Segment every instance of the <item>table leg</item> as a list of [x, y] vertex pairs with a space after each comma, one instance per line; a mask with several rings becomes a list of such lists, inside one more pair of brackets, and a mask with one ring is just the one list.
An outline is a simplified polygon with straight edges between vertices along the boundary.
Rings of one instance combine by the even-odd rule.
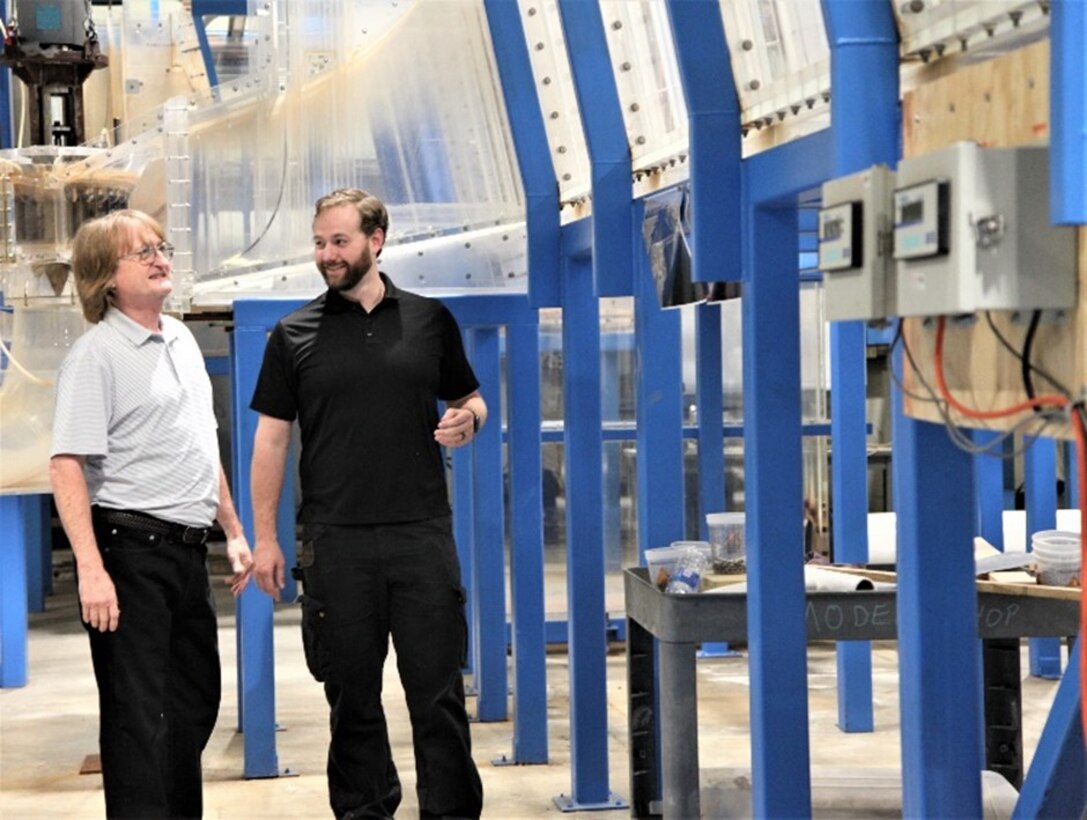
[[660, 671], [660, 700], [663, 797], [663, 817], [667, 820], [687, 820], [700, 816], [696, 675], [696, 645], [692, 643], [668, 643], [661, 641], [659, 645]]

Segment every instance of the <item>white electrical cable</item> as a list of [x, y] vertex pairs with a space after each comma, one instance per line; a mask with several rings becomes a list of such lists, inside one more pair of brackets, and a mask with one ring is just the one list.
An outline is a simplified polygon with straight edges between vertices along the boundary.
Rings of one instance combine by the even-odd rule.
[[45, 380], [33, 374], [24, 367], [12, 356], [11, 351], [0, 338], [0, 353], [6, 356], [11, 365], [33, 383], [42, 386], [51, 386], [54, 382]]

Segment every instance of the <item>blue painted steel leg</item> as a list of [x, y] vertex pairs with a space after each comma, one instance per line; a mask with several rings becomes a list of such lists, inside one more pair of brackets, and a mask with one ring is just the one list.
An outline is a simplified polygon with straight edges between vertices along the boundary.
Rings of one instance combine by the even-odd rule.
[[723, 412], [723, 371], [721, 306], [717, 304], [700, 304], [695, 309], [695, 337], [697, 368], [696, 385], [696, 400], [699, 484], [699, 513], [698, 530], [702, 539], [709, 537], [705, 516], [709, 512], [725, 511], [725, 478], [724, 443], [722, 434]]
[[473, 444], [474, 552], [474, 612], [477, 659], [475, 681], [478, 692], [477, 719], [481, 721], [500, 721], [508, 718], [507, 644], [506, 640], [504, 502], [501, 415], [501, 369], [497, 326], [469, 330], [472, 337], [473, 367], [481, 383], [481, 392], [496, 423], [485, 425]]
[[0, 688], [21, 687], [27, 684], [27, 635], [28, 625], [26, 549], [26, 531], [23, 521], [23, 506], [19, 495], [0, 495], [0, 577]]
[[[974, 470], [977, 534], [999, 550], [1004, 550], [1003, 523], [1003, 464], [1001, 460], [992, 456], [979, 455], [974, 457]], [[999, 437], [999, 433], [991, 431], [975, 430], [971, 434], [972, 440], [979, 446], [983, 446]]]
[[596, 351], [601, 349], [598, 301], [593, 289], [592, 269], [587, 259], [566, 257], [564, 268], [563, 348], [565, 352], [563, 374], [567, 549], [567, 591], [569, 634], [571, 761], [572, 795], [555, 797], [555, 803], [565, 811], [618, 807], [608, 785], [605, 607], [603, 589], [604, 572], [601, 463], [602, 457], [601, 363]]
[[904, 817], [978, 817], [982, 816], [980, 776], [982, 765], [980, 688], [973, 550], [974, 520], [972, 458], [952, 445], [943, 426], [908, 419], [897, 411], [893, 436], [895, 451], [895, 506], [897, 514], [898, 624], [902, 750], [903, 808]]
[[680, 311], [661, 309], [656, 294], [656, 287], [649, 269], [647, 253], [636, 255], [635, 275], [635, 343], [637, 366], [637, 492], [638, 538], [641, 553], [648, 548], [662, 546], [684, 538], [684, 471], [682, 425], [682, 374], [680, 326]]
[[[603, 444], [603, 500], [605, 573], [620, 571], [622, 542], [621, 535], [621, 442], [608, 441]], [[620, 412], [619, 406], [620, 358], [622, 351], [619, 345], [605, 343], [601, 352], [602, 361], [601, 368], [602, 397], [601, 412], [602, 419], [609, 422], [618, 421]]]
[[[836, 563], [867, 563], [869, 552], [867, 532], [868, 496], [867, 492], [866, 411], [865, 373], [866, 369], [866, 340], [864, 324], [860, 322], [837, 322], [830, 325], [831, 365], [832, 489], [834, 542], [833, 557]], [[837, 643], [838, 701], [838, 727], [847, 732], [871, 732], [874, 727], [872, 695], [872, 672], [871, 643], [866, 641], [851, 641]]]
[[798, 242], [796, 208], [755, 206], [746, 233], [751, 280], [743, 284], [743, 336], [745, 485], [748, 576], [748, 623], [751, 688], [751, 728], [753, 811], [755, 817], [806, 817], [811, 813], [806, 662], [807, 654], [805, 616], [800, 387], [799, 302], [797, 275]]
[[50, 495], [20, 495], [21, 510], [24, 532], [27, 567], [27, 590], [28, 612], [39, 613], [45, 611], [45, 596], [52, 590], [51, 532]]
[[1083, 45], [1087, 40], [1087, 5], [1080, 0], [1056, 0], [1051, 4], [1050, 43], [1050, 62], [1051, 89], [1050, 94], [1051, 128], [1050, 184], [1050, 211], [1053, 224], [1087, 225], [1087, 186], [1082, 185], [1087, 169], [1087, 104], [1083, 92], [1087, 69], [1087, 57]]
[[[1024, 472], [1026, 519], [1026, 542], [1029, 547], [1033, 533], [1056, 527], [1057, 494], [1056, 489], [1056, 444], [1053, 439], [1027, 437], [1026, 442], [1033, 442], [1026, 451], [1024, 458]], [[1031, 675], [1048, 679], [1057, 679], [1061, 673], [1061, 657], [1060, 638], [1028, 638], [1029, 667]]]
[[[473, 696], [478, 694], [478, 686], [474, 676], [480, 662], [476, 613], [479, 595], [476, 578], [475, 520], [473, 498], [473, 472], [474, 450], [453, 450], [451, 456], [453, 527], [459, 562], [461, 566], [462, 582], [466, 586], [467, 595], [465, 615], [469, 626], [467, 664], [464, 671], [473, 676], [473, 680], [466, 683], [466, 694]], [[465, 346], [469, 357], [473, 354], [471, 334], [466, 334]]]
[[[275, 777], [280, 774], [275, 741], [275, 701], [273, 623], [273, 601], [251, 582], [237, 600], [237, 645], [240, 723], [244, 738], [244, 777], [249, 778]], [[256, 415], [248, 407], [263, 355], [268, 329], [263, 321], [251, 319], [240, 301], [235, 306], [235, 326], [231, 342], [233, 409], [233, 464], [232, 491], [237, 509], [247, 533], [253, 534], [252, 503], [249, 480], [253, 438], [256, 430]]]
[[[508, 446], [510, 470], [510, 520], [511, 543], [510, 557], [512, 622], [512, 649], [514, 665], [514, 724], [512, 762], [519, 764], [548, 763], [544, 578], [544, 549], [542, 527], [542, 480], [539, 342], [537, 321], [508, 325], [507, 330], [507, 366]], [[496, 413], [489, 424], [500, 425], [501, 417]]]
[[[898, 36], [889, 4], [871, 3], [858, 4], [849, 0], [823, 0], [823, 10], [831, 53], [832, 88], [831, 117], [834, 136], [835, 174], [848, 174], [879, 162], [894, 166], [898, 157], [899, 123], [899, 79]], [[869, 555], [867, 536], [867, 464], [865, 438], [865, 332], [860, 322], [831, 325], [831, 398], [834, 559], [839, 562], [867, 562]], [[838, 726], [845, 731], [872, 731], [873, 723], [870, 643], [866, 642], [838, 643], [837, 652], [839, 706]]]
[[[1087, 810], [1087, 761], [1081, 711], [1081, 681], [1079, 663], [1070, 663], [1060, 684], [1013, 813], [1013, 820], [1033, 820], [1037, 818], [1082, 818]], [[1084, 635], [1079, 635], [1070, 654], [1077, 658]]]

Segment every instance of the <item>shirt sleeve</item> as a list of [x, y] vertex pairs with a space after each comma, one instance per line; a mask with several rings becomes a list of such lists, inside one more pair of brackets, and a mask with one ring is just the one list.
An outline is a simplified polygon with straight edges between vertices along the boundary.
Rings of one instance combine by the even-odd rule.
[[280, 322], [275, 327], [269, 337], [253, 397], [250, 404], [251, 409], [261, 414], [287, 421], [292, 421], [297, 417], [296, 386], [295, 372], [288, 348], [286, 336], [283, 326]]
[[459, 327], [451, 312], [443, 304], [441, 311], [443, 346], [440, 387], [438, 398], [444, 401], [453, 401], [463, 398], [479, 388], [480, 384], [466, 356]]
[[63, 361], [57, 377], [55, 406], [51, 455], [65, 454], [89, 456], [105, 456], [108, 451], [108, 433], [112, 409], [112, 376], [103, 356], [89, 343], [81, 344], [77, 343]]

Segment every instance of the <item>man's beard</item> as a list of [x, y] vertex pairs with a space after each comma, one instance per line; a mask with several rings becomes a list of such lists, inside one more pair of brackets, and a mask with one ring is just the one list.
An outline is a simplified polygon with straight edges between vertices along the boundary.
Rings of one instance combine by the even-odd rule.
[[330, 289], [341, 292], [350, 291], [360, 283], [373, 264], [372, 256], [368, 253], [356, 263], [349, 263], [344, 274], [336, 283], [332, 282], [323, 265], [319, 269], [323, 277]]

